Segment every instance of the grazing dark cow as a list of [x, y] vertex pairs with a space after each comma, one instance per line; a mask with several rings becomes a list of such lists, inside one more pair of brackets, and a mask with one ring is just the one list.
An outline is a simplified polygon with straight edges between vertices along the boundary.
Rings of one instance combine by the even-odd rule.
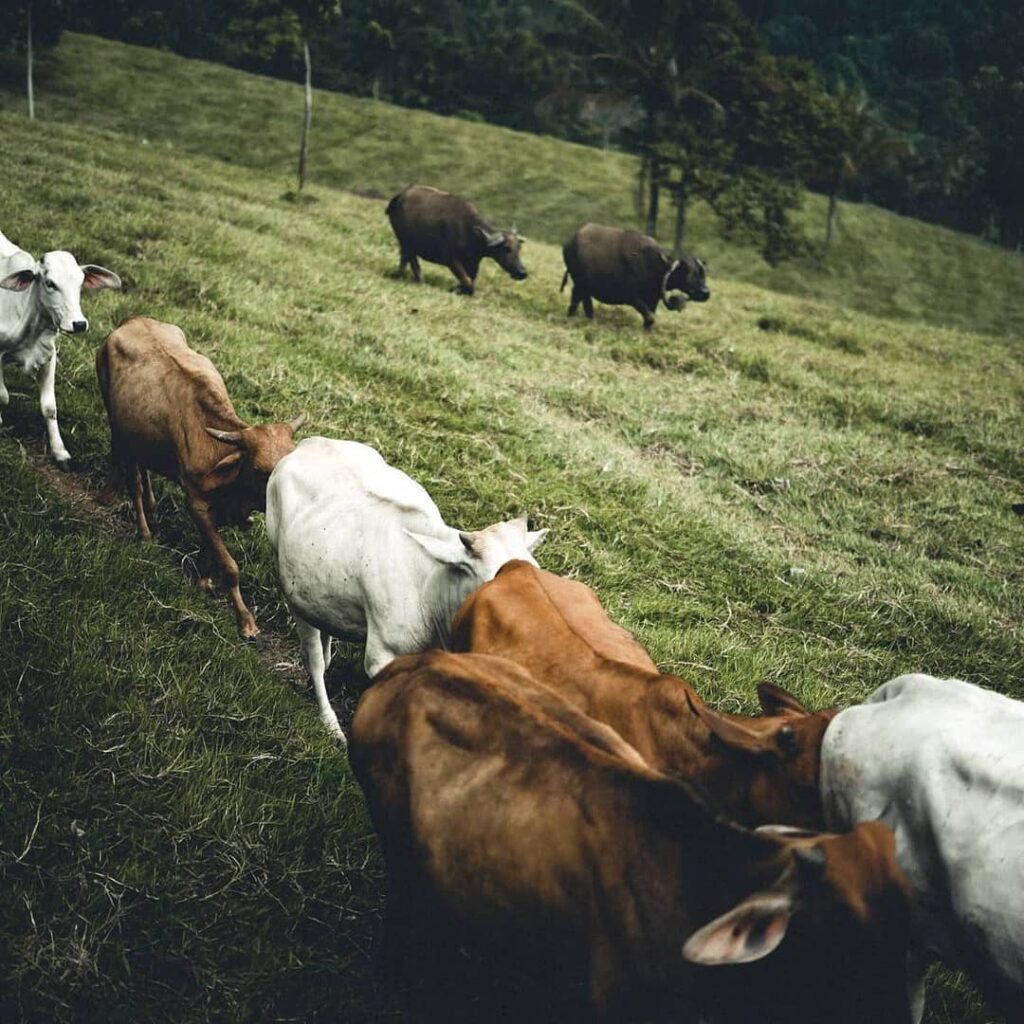
[[495, 230], [484, 220], [472, 204], [461, 198], [429, 186], [411, 185], [390, 200], [386, 210], [401, 249], [399, 275], [410, 264], [416, 282], [422, 280], [419, 258], [448, 267], [457, 279], [459, 292], [472, 296], [481, 260], [486, 257], [493, 258], [514, 280], [524, 280], [528, 275], [520, 259], [520, 247], [524, 239], [513, 229], [506, 231]]
[[867, 1024], [909, 1024], [905, 969], [909, 912], [905, 883], [895, 863], [893, 834], [881, 823], [864, 823], [847, 835], [754, 833], [721, 819], [689, 786], [652, 769], [610, 729], [590, 720], [506, 659], [433, 651], [394, 660], [363, 695], [352, 724], [350, 758], [380, 837], [389, 874], [388, 925], [407, 924], [426, 932], [435, 953], [468, 940], [492, 948], [502, 959], [543, 966], [558, 983], [585, 979], [594, 1012], [603, 1020], [666, 1019], [679, 1024]]
[[706, 706], [690, 685], [677, 677], [660, 673], [643, 648], [608, 617], [594, 593], [582, 583], [554, 575], [524, 561], [512, 561], [466, 599], [453, 620], [451, 650], [508, 657], [593, 718], [610, 725], [654, 766], [700, 783], [737, 820], [750, 826], [779, 821], [793, 826], [820, 827], [824, 819], [819, 787], [821, 742], [835, 711], [809, 712], [794, 697], [779, 687], [763, 684], [758, 690], [765, 716], [723, 715]]
[[227, 582], [242, 637], [255, 637], [260, 631], [240, 594], [238, 566], [218, 534], [217, 525], [248, 526], [251, 511], [264, 508], [268, 477], [279, 459], [295, 448], [293, 435], [306, 419], [303, 415], [290, 422], [251, 427], [236, 415], [222, 378], [210, 360], [190, 348], [180, 327], [143, 317], [128, 318], [106, 338], [96, 357], [97, 373], [110, 424], [113, 466], [123, 471], [136, 513], [140, 540], [152, 537], [147, 519], [156, 511], [148, 470], [180, 483], [200, 535], [200, 587], [209, 590], [215, 586], [210, 574], [215, 561]]
[[574, 285], [567, 315], [574, 316], [581, 301], [587, 318], [593, 319], [593, 299], [612, 305], [630, 305], [642, 316], [645, 329], [651, 329], [659, 301], [663, 301], [667, 308], [674, 311], [681, 309], [684, 301], [680, 295], [669, 296], [669, 291], [680, 290], [694, 301], [703, 302], [711, 297], [705, 279], [705, 267], [701, 260], [684, 253], [680, 259], [672, 259], [653, 238], [633, 230], [625, 230], [589, 223], [582, 226], [562, 249], [566, 269], [562, 282], [562, 290], [570, 276]]

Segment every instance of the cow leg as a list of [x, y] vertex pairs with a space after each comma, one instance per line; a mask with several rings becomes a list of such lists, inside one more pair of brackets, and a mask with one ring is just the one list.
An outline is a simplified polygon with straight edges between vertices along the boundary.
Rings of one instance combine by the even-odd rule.
[[10, 398], [9, 393], [6, 387], [3, 374], [3, 360], [0, 356], [0, 425], [3, 421], [2, 416], [2, 410], [9, 405]]
[[142, 476], [144, 472], [136, 463], [132, 462], [126, 467], [126, 476], [129, 493], [136, 515], [139, 541], [148, 542], [153, 538], [147, 519], [145, 505], [143, 498], [143, 487]]
[[592, 298], [588, 295], [582, 295], [581, 298], [585, 315], [589, 321], [594, 319], [594, 310]]
[[459, 282], [458, 293], [473, 296], [475, 288], [473, 280], [471, 279], [462, 263], [458, 260], [453, 260], [450, 267], [451, 271], [455, 275]]
[[573, 284], [570, 303], [568, 309], [567, 316], [572, 317], [576, 315], [581, 296], [579, 288], [574, 282]]
[[152, 485], [152, 480], [149, 470], [145, 469], [141, 469], [141, 473], [143, 486], [143, 497], [145, 510], [148, 518], [154, 518], [156, 511], [156, 500]]
[[418, 258], [415, 254], [410, 254], [408, 257], [408, 262], [413, 274], [414, 280], [418, 283], [422, 283], [423, 279], [421, 267]]
[[[364, 667], [367, 677], [371, 679], [395, 658], [403, 652], [390, 649], [380, 638], [380, 633], [371, 622], [367, 622], [367, 636], [364, 660]], [[406, 650], [416, 650], [421, 648], [411, 646]]]
[[328, 698], [325, 682], [326, 661], [325, 650], [329, 651], [330, 638], [293, 611], [300, 647], [300, 657], [313, 685], [322, 720], [327, 729], [342, 745], [346, 745], [346, 738]]
[[229, 595], [235, 611], [240, 634], [247, 640], [259, 635], [259, 631], [251, 612], [245, 604], [240, 591], [238, 566], [220, 537], [210, 512], [208, 504], [200, 496], [186, 492], [188, 504], [199, 529], [201, 538], [205, 538], [229, 589]]
[[41, 411], [45, 421], [49, 450], [60, 469], [70, 469], [70, 456], [61, 437], [58, 424], [55, 396], [55, 371], [57, 358], [55, 350], [40, 372], [39, 383]]
[[642, 300], [636, 300], [632, 305], [643, 318], [643, 326], [645, 330], [650, 330], [654, 324], [654, 317], [653, 313]]
[[205, 538], [201, 534], [199, 551], [197, 559], [197, 568], [199, 575], [196, 582], [198, 588], [207, 592], [214, 592], [216, 585], [213, 576], [215, 561], [214, 555]]

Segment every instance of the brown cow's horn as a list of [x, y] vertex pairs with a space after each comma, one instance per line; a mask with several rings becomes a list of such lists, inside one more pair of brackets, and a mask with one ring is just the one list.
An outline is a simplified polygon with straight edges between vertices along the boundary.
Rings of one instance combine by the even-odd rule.
[[239, 444], [242, 439], [242, 432], [238, 431], [224, 431], [213, 428], [206, 427], [206, 432], [216, 439], [229, 444]]
[[293, 433], [295, 433], [307, 422], [307, 417], [304, 412], [300, 412], [296, 417], [289, 421], [289, 425], [291, 428]]
[[669, 279], [674, 271], [680, 264], [680, 260], [674, 260], [663, 278], [661, 288], [661, 294], [662, 300], [667, 308], [669, 305], [666, 290]]

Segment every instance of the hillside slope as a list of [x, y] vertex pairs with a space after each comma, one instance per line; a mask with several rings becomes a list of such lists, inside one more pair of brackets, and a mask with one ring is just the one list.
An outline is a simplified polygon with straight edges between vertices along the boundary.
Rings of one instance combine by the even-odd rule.
[[[423, 286], [393, 279], [396, 254], [381, 202], [323, 188], [315, 205], [282, 202], [280, 176], [105, 130], [0, 113], [0, 163], [20, 186], [5, 195], [2, 230], [37, 253], [58, 243], [122, 273], [129, 290], [89, 297], [90, 335], [63, 339], [57, 390], [64, 434], [85, 486], [97, 487], [107, 471], [108, 433], [92, 367], [98, 341], [122, 316], [142, 312], [176, 322], [222, 370], [241, 414], [254, 422], [308, 412], [308, 432], [365, 440], [426, 485], [449, 522], [472, 528], [524, 510], [553, 533], [537, 554], [546, 569], [583, 577], [664, 668], [687, 676], [719, 708], [752, 710], [757, 680], [777, 680], [816, 706], [851, 703], [891, 676], [914, 668], [961, 676], [1024, 697], [1024, 526], [1010, 506], [1021, 499], [1024, 354], [1015, 340], [887, 320], [721, 278], [711, 303], [660, 319], [646, 336], [633, 312], [600, 308], [593, 324], [565, 319], [557, 246], [529, 244], [530, 280], [517, 285], [487, 265], [474, 300], [451, 294], [448, 275], [432, 267]], [[0, 773], [6, 810], [0, 823], [0, 1011], [14, 998], [27, 1019], [247, 1020], [318, 1014], [324, 1019], [394, 1019], [370, 984], [367, 950], [380, 901], [379, 872], [360, 801], [343, 761], [331, 752], [310, 699], [237, 642], [226, 601], [190, 592], [184, 572], [197, 546], [176, 488], [163, 486], [155, 551], [137, 552], [69, 513], [24, 467], [20, 448], [42, 432], [30, 382], [9, 372], [13, 403], [1, 432], [0, 628], [12, 639], [0, 669]], [[289, 658], [296, 651], [260, 523], [250, 534], [228, 533], [258, 620]], [[931, 1024], [978, 1024], [992, 1019], [962, 984], [943, 979], [930, 993]], [[350, 702], [359, 682], [341, 666], [332, 679]]]
[[[560, 243], [584, 220], [626, 225], [636, 220], [632, 205], [634, 159], [623, 155], [332, 93], [316, 93], [311, 183], [388, 196], [411, 181], [425, 181], [472, 197], [491, 218], [516, 225], [530, 238]], [[272, 173], [282, 190], [291, 186], [301, 113], [301, 87], [170, 54], [68, 33], [38, 72], [38, 117], [122, 131], [151, 146], [177, 148]], [[1001, 334], [1024, 335], [1024, 259], [973, 239], [862, 205], [843, 204], [838, 241], [824, 269], [808, 258], [770, 269], [754, 251], [719, 240], [711, 213], [698, 205], [691, 218], [690, 246], [710, 264], [713, 279], [736, 279], [790, 294], [828, 300], [867, 312]], [[824, 207], [820, 197], [808, 195], [801, 221], [816, 245], [822, 233]], [[0, 109], [24, 110], [22, 73], [12, 70], [0, 93]]]

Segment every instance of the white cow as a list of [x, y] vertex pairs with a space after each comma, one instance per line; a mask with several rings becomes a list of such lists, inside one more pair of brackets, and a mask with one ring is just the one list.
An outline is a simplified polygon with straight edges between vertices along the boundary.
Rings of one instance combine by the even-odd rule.
[[277, 555], [280, 583], [297, 627], [302, 659], [314, 686], [322, 718], [329, 731], [344, 744], [345, 738], [327, 696], [323, 675], [330, 662], [330, 636], [366, 643], [364, 667], [371, 678], [398, 655], [447, 646], [453, 615], [465, 598], [513, 558], [535, 563], [530, 553], [548, 531], [528, 531], [526, 517], [492, 525], [477, 532], [460, 532], [444, 523], [438, 508], [423, 487], [402, 472], [388, 465], [374, 448], [355, 442], [309, 437], [279, 461], [268, 482], [266, 521], [268, 536]]
[[54, 388], [56, 361], [56, 339], [59, 332], [82, 333], [89, 328], [81, 308], [80, 289], [121, 288], [119, 276], [97, 265], [80, 265], [68, 251], [47, 252], [39, 262], [0, 233], [0, 411], [9, 403], [9, 394], [3, 380], [3, 363], [10, 360], [38, 379], [41, 410], [46, 424], [48, 444], [52, 456], [61, 468], [69, 468], [70, 456], [62, 440], [58, 426]]
[[936, 955], [952, 966], [966, 970], [1009, 1021], [1024, 1021], [1024, 703], [958, 680], [942, 680], [926, 675], [904, 675], [881, 686], [865, 704], [844, 710], [830, 723], [823, 742], [820, 779], [827, 824], [832, 829], [849, 829], [864, 821], [882, 818], [896, 833], [898, 863], [909, 880], [915, 899], [915, 933], [920, 952], [910, 970], [917, 1021], [923, 1009], [923, 969]]

